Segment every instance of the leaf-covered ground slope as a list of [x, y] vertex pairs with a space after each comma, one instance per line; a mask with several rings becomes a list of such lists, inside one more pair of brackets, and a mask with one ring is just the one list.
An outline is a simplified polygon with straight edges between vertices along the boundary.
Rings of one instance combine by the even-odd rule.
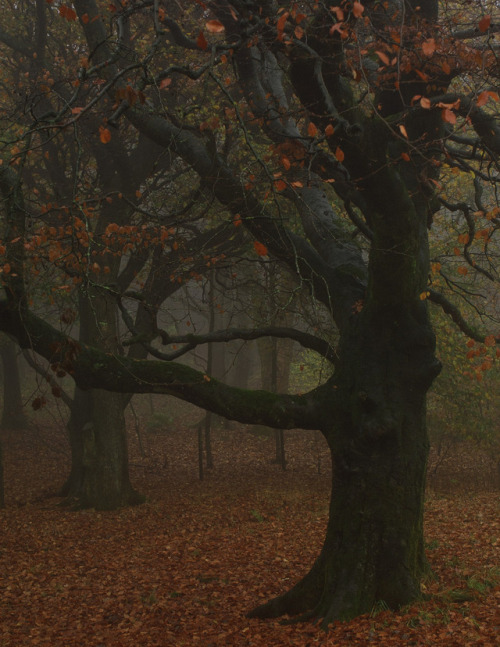
[[197, 478], [196, 430], [191, 426], [142, 434], [146, 457], [139, 456], [136, 434], [131, 430], [132, 477], [137, 488], [149, 497], [144, 506], [104, 514], [91, 510], [75, 512], [60, 507], [55, 493], [67, 470], [68, 459], [61, 431], [40, 427], [36, 430], [4, 433], [7, 509], [0, 512], [0, 646], [89, 647], [273, 646], [422, 645], [449, 647], [468, 645], [497, 646], [500, 633], [500, 579], [499, 562], [500, 532], [498, 492], [489, 491], [443, 495], [429, 492], [426, 515], [428, 555], [439, 580], [425, 583], [431, 599], [395, 614], [381, 608], [352, 622], [336, 624], [327, 636], [314, 625], [248, 620], [244, 614], [255, 605], [285, 590], [310, 567], [322, 543], [329, 495], [329, 467], [325, 447], [315, 433], [287, 434], [288, 470], [284, 473], [273, 463], [274, 438], [222, 429], [214, 433], [215, 468], [202, 483]]

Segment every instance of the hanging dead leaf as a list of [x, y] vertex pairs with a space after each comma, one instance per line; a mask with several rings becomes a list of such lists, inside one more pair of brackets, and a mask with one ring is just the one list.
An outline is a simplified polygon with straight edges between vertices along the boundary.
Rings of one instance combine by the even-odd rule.
[[99, 135], [100, 141], [104, 144], [106, 144], [110, 142], [112, 137], [111, 138], [111, 133], [108, 128], [101, 126], [100, 125], [99, 130]]
[[399, 129], [402, 135], [407, 139], [408, 139], [408, 134], [406, 129], [404, 125], [400, 124], [399, 127]]
[[200, 31], [198, 35], [197, 40], [196, 42], [198, 47], [203, 50], [206, 50], [208, 46], [208, 43], [204, 35], [203, 31]]
[[268, 254], [268, 250], [266, 246], [260, 242], [258, 241], [254, 241], [253, 244], [254, 248], [256, 252], [259, 256], [267, 256]]

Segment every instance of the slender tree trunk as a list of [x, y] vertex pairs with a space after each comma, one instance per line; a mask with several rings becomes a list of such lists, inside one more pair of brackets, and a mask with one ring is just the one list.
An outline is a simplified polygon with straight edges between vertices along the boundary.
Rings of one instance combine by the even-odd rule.
[[4, 482], [4, 475], [3, 452], [3, 447], [2, 440], [0, 437], [0, 509], [5, 508]]
[[[205, 447], [206, 465], [208, 469], [212, 469], [214, 465], [213, 460], [211, 437], [212, 421], [213, 416], [211, 412], [207, 411], [205, 415], [204, 433], [205, 443]], [[222, 372], [222, 376], [217, 375], [217, 377], [222, 377], [224, 372], [224, 359], [219, 356], [218, 362], [214, 356], [214, 344], [210, 342], [207, 346], [207, 374], [210, 376], [215, 376], [215, 370]], [[216, 315], [215, 308], [215, 277], [213, 269], [209, 278], [209, 292], [208, 296], [209, 302], [209, 333], [214, 332]], [[221, 358], [222, 360], [222, 368], [221, 365]]]
[[70, 416], [67, 426], [68, 437], [71, 453], [71, 464], [70, 473], [65, 483], [60, 491], [60, 495], [67, 498], [69, 502], [74, 502], [80, 499], [82, 489], [84, 480], [83, 452], [84, 434], [84, 429], [91, 424], [90, 399], [90, 392], [75, 387], [73, 399], [70, 410]]
[[334, 620], [351, 618], [370, 611], [379, 602], [395, 609], [416, 599], [420, 596], [420, 581], [427, 568], [424, 552], [423, 531], [423, 512], [426, 469], [429, 444], [425, 424], [425, 394], [440, 365], [434, 358], [432, 336], [428, 328], [408, 321], [405, 331], [401, 319], [391, 321], [391, 317], [363, 317], [359, 327], [343, 344], [337, 372], [330, 382], [333, 389], [342, 394], [343, 408], [331, 412], [331, 427], [323, 430], [332, 453], [332, 493], [326, 537], [321, 553], [309, 573], [289, 592], [255, 609], [250, 615], [257, 617], [275, 617], [285, 614], [321, 618], [324, 628]]
[[1, 423], [1, 427], [7, 429], [23, 429], [26, 425], [26, 417], [23, 408], [23, 401], [22, 396], [16, 344], [3, 334], [0, 340], [0, 354], [2, 362], [3, 374], [3, 409]]

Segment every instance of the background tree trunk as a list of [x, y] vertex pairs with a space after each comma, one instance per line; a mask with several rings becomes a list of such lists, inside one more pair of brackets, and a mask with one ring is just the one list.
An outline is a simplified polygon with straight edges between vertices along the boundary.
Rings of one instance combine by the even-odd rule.
[[[78, 507], [110, 510], [119, 507], [143, 502], [144, 498], [133, 489], [129, 479], [127, 441], [124, 411], [129, 399], [127, 394], [115, 393], [97, 389], [84, 392], [76, 388], [68, 428], [72, 459], [71, 471], [67, 481], [62, 490], [62, 494]], [[80, 297], [81, 328], [80, 333], [81, 340], [112, 352], [117, 352], [116, 342], [117, 338], [115, 305], [112, 300], [101, 292], [96, 291]]]
[[3, 376], [3, 407], [1, 423], [1, 427], [7, 429], [22, 429], [26, 427], [27, 421], [23, 408], [23, 404], [16, 344], [5, 335], [1, 335], [0, 340], [0, 354], [2, 362]]
[[0, 508], [5, 508], [4, 482], [4, 476], [3, 453], [3, 445], [1, 437], [0, 440]]
[[112, 510], [119, 507], [143, 502], [145, 498], [135, 492], [130, 483], [128, 467], [128, 454], [124, 414], [123, 399], [120, 395], [98, 389], [91, 389], [90, 394], [90, 402], [91, 422], [86, 425], [83, 430], [83, 479], [79, 503], [83, 507], [92, 507], [102, 510]]

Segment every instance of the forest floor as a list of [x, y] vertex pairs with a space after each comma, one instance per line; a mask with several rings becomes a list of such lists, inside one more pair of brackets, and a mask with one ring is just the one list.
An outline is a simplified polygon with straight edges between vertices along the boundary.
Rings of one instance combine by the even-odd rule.
[[247, 619], [245, 615], [254, 606], [288, 589], [312, 564], [320, 548], [327, 519], [330, 472], [328, 453], [320, 436], [313, 432], [286, 432], [287, 470], [272, 463], [275, 438], [243, 430], [216, 428], [213, 434], [214, 467], [201, 482], [198, 477], [196, 423], [202, 413], [190, 409], [173, 419], [160, 414], [141, 425], [142, 456], [134, 424], [130, 419], [131, 476], [134, 486], [148, 497], [144, 505], [114, 512], [72, 511], [61, 506], [56, 494], [68, 471], [69, 459], [62, 425], [54, 419], [35, 419], [24, 432], [3, 432], [7, 508], [0, 511], [0, 647], [122, 647], [303, 646], [392, 645], [445, 647], [500, 644], [500, 517], [498, 489], [493, 463], [480, 451], [434, 453], [426, 505], [426, 534], [428, 558], [438, 578], [424, 583], [430, 599], [395, 613], [380, 608], [351, 622], [333, 624], [328, 635], [312, 624], [287, 624]]

